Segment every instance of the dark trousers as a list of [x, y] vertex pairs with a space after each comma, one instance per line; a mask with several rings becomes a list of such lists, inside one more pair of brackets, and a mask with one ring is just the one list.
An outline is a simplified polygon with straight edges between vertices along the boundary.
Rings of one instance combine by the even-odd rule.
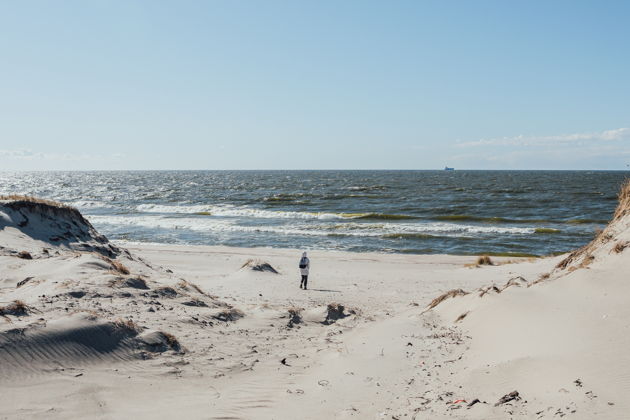
[[301, 278], [301, 282], [300, 286], [302, 287], [303, 286], [306, 290], [307, 285], [307, 281], [308, 277], [307, 275], [302, 275]]

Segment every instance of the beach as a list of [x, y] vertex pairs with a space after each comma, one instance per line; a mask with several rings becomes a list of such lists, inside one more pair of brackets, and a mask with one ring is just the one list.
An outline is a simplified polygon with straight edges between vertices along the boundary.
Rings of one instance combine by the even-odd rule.
[[630, 418], [630, 54], [624, 54], [630, 34], [630, 2], [468, 2], [262, 1], [63, 1], [4, 2], [0, 5], [1, 51], [0, 126], [0, 420], [185, 419], [244, 420], [617, 420]]
[[544, 258], [493, 257], [488, 261], [473, 256], [419, 255], [310, 251], [311, 271], [308, 290], [300, 290], [298, 262], [302, 250], [113, 243], [98, 233], [76, 209], [51, 202], [15, 197], [1, 201], [0, 312], [0, 415], [4, 418], [170, 418], [177, 415], [192, 418], [290, 419], [297, 418], [551, 418], [567, 415], [577, 418], [621, 418], [627, 411], [627, 340], [621, 332], [628, 330], [624, 252], [629, 236], [627, 215], [622, 211], [593, 243], [575, 254]]

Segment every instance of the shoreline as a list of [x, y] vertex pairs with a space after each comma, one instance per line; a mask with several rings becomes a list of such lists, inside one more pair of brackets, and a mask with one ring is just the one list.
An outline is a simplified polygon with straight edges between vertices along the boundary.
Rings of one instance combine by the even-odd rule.
[[198, 251], [215, 252], [219, 252], [223, 250], [226, 252], [243, 250], [262, 251], [273, 251], [275, 250], [280, 252], [289, 251], [301, 254], [304, 250], [309, 253], [325, 253], [338, 254], [389, 256], [430, 257], [468, 258], [474, 260], [479, 257], [486, 255], [491, 257], [502, 263], [527, 261], [533, 259], [555, 258], [569, 253], [570, 251], [548, 255], [538, 255], [519, 253], [513, 253], [516, 255], [511, 255], [511, 253], [491, 253], [469, 254], [449, 254], [437, 253], [433, 254], [421, 253], [387, 252], [367, 251], [363, 252], [359, 251], [337, 250], [332, 249], [290, 248], [267, 246], [258, 246], [250, 247], [223, 245], [176, 244], [151, 242], [144, 242], [120, 240], [112, 240], [111, 242], [119, 246], [130, 249], [159, 248], [163, 248], [166, 250], [176, 250], [182, 248], [190, 248]]

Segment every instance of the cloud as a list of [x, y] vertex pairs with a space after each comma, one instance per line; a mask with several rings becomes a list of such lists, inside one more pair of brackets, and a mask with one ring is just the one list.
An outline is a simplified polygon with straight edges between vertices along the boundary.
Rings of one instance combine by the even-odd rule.
[[490, 146], [509, 146], [532, 147], [574, 145], [592, 145], [610, 142], [618, 142], [630, 140], [630, 128], [619, 128], [595, 133], [579, 133], [558, 135], [542, 136], [526, 136], [522, 135], [511, 137], [494, 138], [465, 142], [457, 142], [456, 146], [462, 148]]
[[117, 159], [125, 158], [124, 154], [117, 153], [109, 155], [81, 153], [59, 153], [35, 152], [30, 149], [0, 149], [0, 159], [4, 158], [12, 160], [36, 160], [59, 161], [75, 161], [92, 160]]

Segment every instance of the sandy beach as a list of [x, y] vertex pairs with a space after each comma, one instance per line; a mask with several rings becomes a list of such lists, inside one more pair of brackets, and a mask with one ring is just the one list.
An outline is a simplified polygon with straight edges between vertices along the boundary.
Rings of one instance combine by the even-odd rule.
[[0, 418], [110, 418], [307, 419], [560, 418], [624, 418], [630, 406], [625, 395], [630, 386], [627, 291], [628, 203], [623, 201], [611, 225], [589, 246], [574, 254], [547, 258], [492, 258], [493, 265], [478, 265], [475, 256], [417, 255], [312, 251], [309, 290], [300, 290], [298, 262], [302, 250], [109, 243], [76, 210], [51, 204], [15, 199], [0, 201]]

